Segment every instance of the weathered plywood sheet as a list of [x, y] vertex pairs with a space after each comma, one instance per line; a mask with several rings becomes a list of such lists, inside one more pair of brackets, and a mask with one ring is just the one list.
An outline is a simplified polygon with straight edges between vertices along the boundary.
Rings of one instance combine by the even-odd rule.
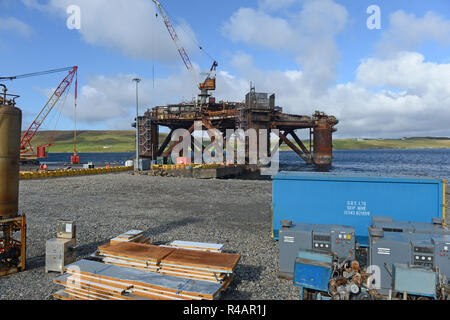
[[110, 244], [105, 245], [98, 248], [100, 253], [109, 255], [114, 256], [119, 256], [127, 258], [143, 260], [148, 261], [154, 261], [158, 263], [165, 257], [176, 249], [171, 248], [156, 246], [147, 244], [127, 242], [112, 245]]
[[129, 239], [134, 238], [140, 236], [144, 234], [144, 231], [140, 230], [130, 230], [116, 237], [119, 238], [129, 240]]
[[236, 254], [207, 252], [182, 249], [177, 249], [161, 260], [161, 265], [168, 264], [166, 265], [185, 267], [192, 267], [207, 270], [209, 269], [215, 271], [232, 272], [240, 259], [240, 255]]
[[209, 251], [217, 252], [221, 252], [222, 248], [223, 248], [223, 244], [207, 243], [198, 242], [182, 241], [177, 240], [170, 243], [170, 246], [180, 248], [192, 250]]
[[139, 270], [137, 269], [105, 264], [93, 261], [85, 260], [81, 260], [66, 267], [66, 270], [70, 273], [93, 275], [98, 278], [114, 280], [124, 283], [143, 287], [156, 288], [165, 291], [194, 295], [212, 299], [220, 292], [222, 286], [219, 284], [201, 280], [189, 279], [156, 273]]

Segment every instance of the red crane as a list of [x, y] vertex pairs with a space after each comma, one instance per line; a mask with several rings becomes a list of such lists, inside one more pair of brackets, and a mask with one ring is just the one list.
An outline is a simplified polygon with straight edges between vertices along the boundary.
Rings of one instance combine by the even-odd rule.
[[[76, 107], [77, 95], [77, 74], [78, 66], [45, 71], [9, 77], [0, 77], [0, 80], [12, 80], [43, 75], [57, 72], [70, 71], [61, 82], [51, 96], [21, 139], [21, 156], [25, 158], [29, 158], [33, 157], [42, 158], [46, 157], [46, 148], [52, 145], [53, 133], [48, 144], [37, 147], [36, 154], [31, 144], [32, 140], [50, 112], [51, 112], [61, 97], [71, 85], [75, 77], [75, 105]], [[74, 154], [72, 157], [72, 163], [79, 163], [79, 157], [76, 152], [75, 139], [74, 141]]]

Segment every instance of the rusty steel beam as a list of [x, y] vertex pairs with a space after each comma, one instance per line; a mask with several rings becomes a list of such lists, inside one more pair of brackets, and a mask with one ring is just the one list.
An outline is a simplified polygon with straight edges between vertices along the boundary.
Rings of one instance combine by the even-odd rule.
[[184, 139], [191, 135], [194, 130], [194, 124], [192, 124], [192, 125], [188, 130], [188, 134], [185, 133], [182, 137], [180, 137], [178, 141], [174, 141], [167, 150], [163, 153], [163, 157], [167, 157], [179, 143], [181, 143], [183, 140]]
[[[339, 120], [322, 112], [316, 112], [313, 116], [296, 115], [283, 113], [282, 108], [278, 107], [270, 109], [251, 109], [245, 103], [233, 102], [223, 102], [217, 103], [209, 101], [207, 104], [199, 105], [194, 102], [155, 107], [145, 113], [145, 117], [151, 119], [151, 123], [157, 126], [163, 126], [173, 129], [188, 129], [195, 121], [201, 121], [203, 130], [216, 129], [223, 133], [228, 129], [244, 128], [241, 124], [246, 124], [245, 129], [252, 128], [256, 130], [267, 129], [271, 130], [276, 129], [283, 133], [279, 137], [278, 150], [284, 142], [305, 161], [309, 164], [315, 164], [319, 166], [331, 164], [332, 152], [332, 135]], [[310, 131], [310, 145], [308, 149], [294, 130], [306, 129]], [[165, 150], [170, 143], [167, 139], [159, 150], [157, 155], [168, 155], [179, 142], [172, 143], [167, 151]], [[269, 142], [267, 150], [269, 157], [276, 152], [276, 148], [272, 151]], [[190, 148], [194, 151], [200, 146], [190, 143]], [[209, 135], [213, 144], [216, 137]], [[258, 134], [258, 151], [261, 137]], [[290, 133], [292, 136], [291, 141], [287, 138]], [[223, 145], [226, 149], [226, 136]], [[246, 142], [246, 149], [248, 148], [248, 142]], [[270, 142], [270, 134], [267, 141]], [[246, 150], [247, 155], [248, 160], [248, 151]], [[152, 132], [153, 137], [155, 132]]]
[[313, 163], [312, 155], [303, 143], [296, 134], [294, 130], [289, 130], [288, 133], [293, 137], [295, 141], [299, 146], [305, 155], [310, 159], [311, 163]]
[[279, 132], [278, 136], [282, 139], [284, 143], [285, 143], [295, 152], [306, 162], [309, 164], [313, 164], [312, 160], [310, 159], [298, 148], [284, 135], [280, 132]]
[[165, 139], [163, 143], [159, 149], [157, 153], [157, 156], [161, 156], [169, 143], [170, 143], [172, 135], [174, 131], [173, 128]]
[[[274, 154], [278, 151], [281, 146], [283, 142], [283, 141], [280, 137], [278, 143], [273, 149], [272, 148], [270, 155], [272, 161]], [[284, 132], [284, 135], [286, 135], [286, 132]]]
[[[220, 130], [216, 129], [212, 124], [212, 123], [209, 119], [205, 118], [203, 118], [202, 121], [203, 126], [208, 130], [217, 130], [223, 134]], [[207, 131], [208, 135], [209, 136], [212, 143], [214, 143], [216, 139], [216, 137], [208, 132], [210, 131]], [[209, 157], [212, 157], [212, 154], [210, 150], [206, 148], [203, 148], [203, 152], [206, 152]], [[224, 147], [224, 145], [222, 145], [222, 150]]]

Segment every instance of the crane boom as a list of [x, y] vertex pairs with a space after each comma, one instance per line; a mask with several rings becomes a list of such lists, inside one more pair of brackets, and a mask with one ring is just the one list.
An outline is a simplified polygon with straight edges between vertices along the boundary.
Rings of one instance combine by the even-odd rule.
[[[206, 102], [205, 98], [209, 96], [208, 91], [216, 89], [216, 80], [215, 71], [218, 64], [215, 60], [206, 78], [203, 82], [199, 82], [197, 75], [194, 69], [190, 59], [185, 49], [181, 44], [177, 33], [164, 9], [161, 4], [158, 0], [153, 0], [159, 11], [163, 19], [165, 25], [171, 37], [174, 42], [181, 57], [187, 69], [192, 73], [198, 87], [201, 91], [201, 94], [199, 96], [201, 102]], [[200, 48], [202, 51], [203, 49], [201, 46]]]
[[19, 75], [14, 76], [0, 77], [0, 81], [9, 80], [14, 80], [21, 79], [25, 78], [38, 76], [61, 72], [68, 71], [72, 70], [74, 67], [68, 67], [64, 68], [56, 69], [44, 71]]
[[[54, 107], [66, 90], [71, 84], [73, 80], [77, 73], [78, 67], [74, 65], [70, 70], [68, 74], [62, 81], [47, 102], [23, 136], [21, 140], [21, 154], [25, 154], [34, 150], [31, 145], [31, 141], [35, 135], [39, 128], [45, 120], [48, 115]], [[51, 140], [50, 142], [47, 146], [51, 145]], [[75, 91], [75, 97], [77, 94]], [[77, 91], [77, 88], [74, 89]]]
[[189, 57], [186, 51], [183, 46], [182, 46], [177, 33], [171, 22], [171, 21], [162, 6], [160, 2], [156, 0], [152, 0], [156, 5], [160, 13], [163, 18], [164, 23], [171, 37], [174, 42], [181, 57], [187, 69], [191, 71], [194, 71], [193, 66]]

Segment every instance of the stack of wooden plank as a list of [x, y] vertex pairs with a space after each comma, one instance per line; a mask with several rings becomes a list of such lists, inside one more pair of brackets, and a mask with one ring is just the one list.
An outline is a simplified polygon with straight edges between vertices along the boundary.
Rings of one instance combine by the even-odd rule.
[[219, 252], [185, 249], [178, 249], [175, 247], [166, 246], [168, 247], [136, 243], [125, 242], [113, 245], [110, 244], [98, 247], [98, 255], [104, 263], [150, 271], [181, 277], [216, 282], [225, 282], [233, 272], [237, 264], [240, 259], [240, 255]]
[[207, 243], [196, 242], [184, 241], [174, 241], [169, 244], [170, 247], [193, 250], [205, 251], [218, 252], [222, 252], [223, 245], [221, 244]]
[[159, 272], [165, 274], [195, 279], [217, 282], [224, 282], [232, 275], [235, 268], [240, 259], [240, 255], [234, 254], [214, 252], [182, 249], [176, 249], [161, 260]]
[[230, 277], [227, 282], [220, 284], [199, 280], [177, 277], [159, 273], [145, 271], [134, 268], [109, 265], [99, 262], [87, 260], [82, 260], [65, 267], [66, 274], [54, 280], [55, 282], [64, 286], [64, 290], [59, 291], [53, 295], [58, 299], [71, 300], [133, 300], [140, 299], [163, 300], [211, 300], [218, 299], [222, 291], [226, 289], [233, 277]]
[[98, 247], [98, 254], [104, 263], [127, 267], [131, 267], [143, 270], [156, 272], [158, 271], [161, 260], [176, 249], [171, 248], [131, 242], [122, 242], [114, 245], [110, 244]]
[[144, 238], [144, 231], [138, 230], [130, 230], [110, 240], [110, 244], [116, 244], [124, 242], [146, 242], [147, 239]]

